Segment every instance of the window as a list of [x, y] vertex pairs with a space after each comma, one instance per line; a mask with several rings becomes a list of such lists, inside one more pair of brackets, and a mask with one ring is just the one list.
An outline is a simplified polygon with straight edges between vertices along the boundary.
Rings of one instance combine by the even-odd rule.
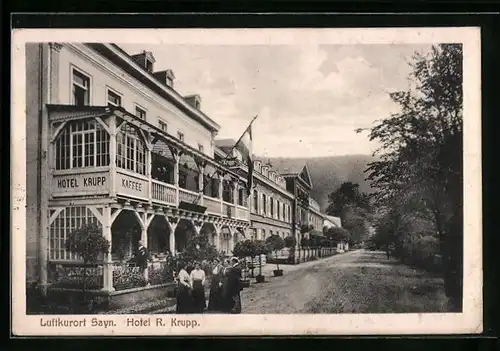
[[97, 167], [109, 165], [109, 134], [103, 129], [101, 125], [93, 120], [80, 120], [70, 122], [66, 125], [57, 138], [55, 145], [55, 169], [58, 170], [83, 167]]
[[270, 213], [271, 217], [274, 217], [274, 202], [275, 200], [271, 198], [270, 199]]
[[245, 193], [244, 195], [244, 190], [243, 188], [239, 188], [238, 191], [238, 205], [243, 206], [244, 206], [244, 199]]
[[70, 232], [80, 227], [86, 223], [93, 223], [101, 227], [101, 225], [93, 213], [87, 207], [81, 206], [83, 207], [65, 207], [57, 216], [49, 228], [49, 248], [48, 248], [50, 260], [76, 260], [80, 258], [77, 255], [66, 250], [65, 242]]
[[255, 190], [253, 194], [253, 208], [255, 213], [258, 213], [258, 195], [259, 195], [257, 191]]
[[153, 72], [153, 62], [149, 60], [146, 60], [146, 68], [148, 72]]
[[266, 196], [265, 194], [262, 194], [262, 202], [263, 204], [262, 209], [262, 213], [265, 215], [267, 211]]
[[146, 119], [146, 111], [138, 106], [136, 106], [135, 114], [136, 116], [137, 117], [144, 120]]
[[172, 78], [171, 78], [167, 76], [166, 79], [166, 85], [170, 87], [173, 87], [173, 82]]
[[204, 151], [204, 146], [202, 144], [198, 144], [198, 150], [203, 153]]
[[223, 195], [222, 193], [223, 201], [230, 203], [233, 203], [233, 194], [232, 187], [230, 182], [226, 180], [223, 180]]
[[178, 138], [180, 141], [184, 141], [184, 134], [182, 132], [178, 131], [177, 134]]
[[144, 142], [141, 138], [136, 128], [128, 124], [121, 128], [121, 130], [117, 135], [117, 167], [129, 170], [141, 174], [145, 175], [146, 171], [146, 161], [145, 163], [146, 147]]
[[168, 127], [167, 123], [160, 119], [158, 121], [159, 128], [163, 131], [166, 132], [168, 131]]
[[90, 104], [90, 78], [79, 71], [73, 68], [72, 73], [72, 100], [73, 105], [78, 106], [86, 106]]
[[108, 105], [119, 107], [121, 106], [121, 96], [118, 94], [108, 89], [107, 92], [107, 99]]

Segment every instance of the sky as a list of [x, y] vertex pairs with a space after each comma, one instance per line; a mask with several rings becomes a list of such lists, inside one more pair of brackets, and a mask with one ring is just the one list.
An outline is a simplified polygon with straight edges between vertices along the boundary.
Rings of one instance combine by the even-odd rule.
[[402, 44], [311, 45], [189, 45], [119, 44], [129, 55], [145, 50], [151, 51], [156, 59], [154, 70], [172, 69], [175, 75], [174, 88], [182, 95], [199, 94], [202, 100], [201, 109], [222, 127], [217, 137], [238, 139], [254, 116], [259, 115], [253, 125], [253, 152], [261, 157], [308, 157], [371, 154], [378, 145], [369, 141], [366, 133], [356, 134], [355, 129], [372, 127], [377, 120], [385, 118], [398, 111], [397, 106], [391, 102], [388, 92], [405, 90], [409, 87], [408, 75], [411, 71], [408, 62], [415, 51], [426, 52], [431, 46]]

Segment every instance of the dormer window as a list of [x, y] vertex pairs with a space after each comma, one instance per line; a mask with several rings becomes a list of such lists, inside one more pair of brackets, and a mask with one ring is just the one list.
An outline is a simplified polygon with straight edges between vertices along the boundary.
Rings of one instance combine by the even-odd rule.
[[147, 71], [150, 73], [153, 73], [153, 64], [156, 62], [152, 53], [144, 50], [144, 51], [138, 54], [134, 55], [132, 55], [132, 59], [136, 62]]
[[189, 104], [197, 109], [200, 109], [201, 107], [201, 97], [197, 94], [193, 94], [195, 95], [190, 95], [183, 98], [189, 103]]
[[180, 131], [178, 131], [177, 134], [177, 136], [180, 141], [184, 141], [184, 133], [183, 133]]
[[261, 170], [261, 165], [259, 161], [255, 161], [254, 164], [255, 170], [258, 172], [262, 171]]
[[153, 74], [158, 81], [162, 84], [167, 86], [173, 88], [174, 84], [175, 75], [171, 69], [167, 69], [167, 70], [160, 71], [153, 73]]
[[146, 60], [146, 68], [148, 72], [153, 72], [153, 62], [149, 60]]

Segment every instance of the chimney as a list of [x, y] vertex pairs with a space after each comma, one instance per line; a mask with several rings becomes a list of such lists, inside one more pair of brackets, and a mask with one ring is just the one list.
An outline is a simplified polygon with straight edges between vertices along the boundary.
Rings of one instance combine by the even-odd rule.
[[201, 105], [201, 98], [198, 94], [194, 94], [194, 95], [185, 96], [184, 98], [189, 104], [197, 109], [200, 109]]
[[175, 76], [172, 70], [171, 69], [167, 69], [167, 70], [155, 72], [153, 74], [158, 81], [163, 84], [172, 88], [174, 83]]
[[131, 56], [133, 60], [143, 68], [147, 70], [149, 73], [153, 73], [153, 64], [156, 62], [152, 53], [145, 50], [138, 54], [136, 54]]

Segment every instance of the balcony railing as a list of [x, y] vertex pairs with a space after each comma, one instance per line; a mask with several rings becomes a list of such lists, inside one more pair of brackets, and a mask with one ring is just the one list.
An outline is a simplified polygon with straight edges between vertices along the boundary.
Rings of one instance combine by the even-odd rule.
[[152, 180], [152, 200], [159, 203], [163, 204], [172, 205], [176, 205], [176, 187], [173, 185], [161, 182], [156, 180]]
[[186, 202], [191, 203], [195, 202], [198, 198], [199, 197], [199, 193], [188, 190], [187, 189], [179, 188], [179, 201], [182, 201]]
[[218, 215], [223, 217], [249, 221], [250, 215], [247, 207], [238, 205], [205, 195], [200, 197], [198, 192], [186, 189], [139, 174], [122, 169], [117, 169], [113, 175], [108, 167], [101, 167], [67, 171], [56, 171], [53, 175], [51, 185], [51, 194], [53, 198], [69, 198], [77, 196], [83, 196], [104, 195], [113, 193], [127, 198], [138, 199], [162, 205], [177, 206], [180, 202], [197, 203], [207, 208], [206, 212], [214, 215]]

